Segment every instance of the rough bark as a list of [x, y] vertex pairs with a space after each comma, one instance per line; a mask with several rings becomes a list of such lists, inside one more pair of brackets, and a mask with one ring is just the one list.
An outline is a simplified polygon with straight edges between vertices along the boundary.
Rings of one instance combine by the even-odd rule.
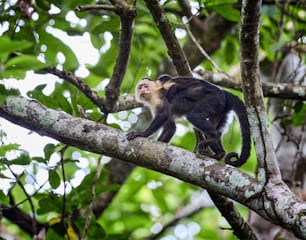
[[281, 178], [280, 172], [277, 163], [277, 161], [268, 127], [268, 121], [267, 112], [265, 106], [259, 72], [258, 52], [259, 34], [259, 21], [261, 6], [261, 1], [254, 1], [242, 0], [241, 18], [240, 41], [241, 48], [240, 53], [241, 59], [240, 63], [241, 67], [241, 77], [245, 102], [248, 109], [250, 123], [252, 130], [258, 162], [258, 168], [259, 176], [264, 184], [272, 178], [280, 180]]
[[[204, 158], [195, 154], [177, 147], [147, 139], [139, 138], [129, 142], [123, 132], [95, 122], [86, 119], [76, 118], [63, 112], [47, 108], [38, 102], [21, 97], [8, 97], [5, 102], [0, 108], [0, 116], [10, 121], [39, 133], [56, 139], [66, 144], [74, 146], [84, 150], [117, 158], [141, 166], [173, 176], [182, 180], [218, 193], [237, 201], [256, 212], [263, 217], [268, 220], [282, 226], [301, 238], [306, 238], [306, 217], [304, 213], [306, 210], [306, 203], [298, 199], [288, 188], [283, 182], [277, 179], [272, 179], [264, 186], [254, 178], [236, 168], [218, 162], [209, 158]], [[156, 154], [156, 149], [160, 150]]]

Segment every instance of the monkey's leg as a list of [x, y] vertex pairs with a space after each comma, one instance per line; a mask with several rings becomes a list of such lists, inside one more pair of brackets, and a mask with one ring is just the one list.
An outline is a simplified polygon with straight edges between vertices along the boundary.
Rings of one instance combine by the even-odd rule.
[[207, 143], [208, 142], [204, 139], [197, 144], [195, 149], [198, 150], [200, 154], [211, 157], [215, 159], [220, 160], [224, 157], [225, 153], [220, 140], [219, 140], [215, 142], [211, 142]]
[[204, 144], [206, 137], [205, 139], [205, 135], [200, 131], [201, 130], [195, 129], [196, 143], [194, 150], [195, 153], [198, 152], [202, 155], [211, 156], [212, 152], [210, 148], [209, 148], [207, 144]]
[[[210, 118], [206, 116], [199, 114], [192, 113], [187, 116], [188, 120], [205, 135], [205, 140], [202, 135], [201, 137], [201, 141], [197, 143], [196, 150], [200, 149], [199, 150], [200, 154], [206, 155], [216, 159], [219, 160], [225, 155], [225, 152], [223, 148], [220, 140], [221, 136], [221, 134], [213, 125], [210, 121]], [[208, 146], [214, 153], [215, 154], [210, 154], [208, 150]]]
[[[195, 134], [196, 138], [196, 144], [193, 151], [195, 154], [198, 150], [200, 154], [204, 154], [202, 153], [205, 152], [206, 147], [202, 144], [201, 143], [204, 139], [204, 137], [201, 131], [200, 131], [196, 129], [194, 129]], [[205, 148], [202, 148], [203, 147]]]
[[206, 139], [202, 141], [204, 142], [202, 143], [208, 144], [213, 143], [219, 140], [221, 136], [221, 134], [213, 125], [210, 121], [208, 117], [204, 117], [199, 114], [190, 113], [186, 116], [188, 121], [193, 124], [195, 128], [199, 129], [201, 132], [205, 134]]

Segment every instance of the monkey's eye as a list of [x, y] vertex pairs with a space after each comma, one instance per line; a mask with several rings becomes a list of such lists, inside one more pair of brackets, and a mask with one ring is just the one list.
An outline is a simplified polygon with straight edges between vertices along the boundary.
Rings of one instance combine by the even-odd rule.
[[140, 84], [139, 86], [138, 84], [137, 90], [141, 91], [143, 89], [147, 89], [145, 90], [149, 89], [149, 84]]

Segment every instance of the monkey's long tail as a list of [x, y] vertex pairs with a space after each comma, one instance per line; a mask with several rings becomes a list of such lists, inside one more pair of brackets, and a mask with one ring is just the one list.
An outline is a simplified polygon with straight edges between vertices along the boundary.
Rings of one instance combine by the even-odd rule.
[[232, 103], [232, 108], [237, 116], [240, 124], [241, 135], [242, 139], [242, 147], [240, 156], [238, 156], [238, 154], [234, 152], [229, 153], [225, 158], [225, 163], [231, 165], [235, 167], [238, 167], [242, 165], [246, 162], [250, 155], [251, 145], [251, 140], [250, 125], [248, 120], [247, 113], [244, 103], [236, 96], [228, 92], [226, 92], [226, 96], [229, 103]]

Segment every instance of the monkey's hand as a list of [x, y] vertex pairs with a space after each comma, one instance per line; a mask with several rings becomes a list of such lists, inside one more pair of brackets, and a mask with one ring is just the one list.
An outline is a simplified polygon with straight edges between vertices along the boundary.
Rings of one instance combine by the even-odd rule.
[[128, 140], [130, 141], [136, 138], [137, 137], [144, 137], [144, 136], [143, 132], [137, 132], [133, 131], [131, 132], [126, 135]]

